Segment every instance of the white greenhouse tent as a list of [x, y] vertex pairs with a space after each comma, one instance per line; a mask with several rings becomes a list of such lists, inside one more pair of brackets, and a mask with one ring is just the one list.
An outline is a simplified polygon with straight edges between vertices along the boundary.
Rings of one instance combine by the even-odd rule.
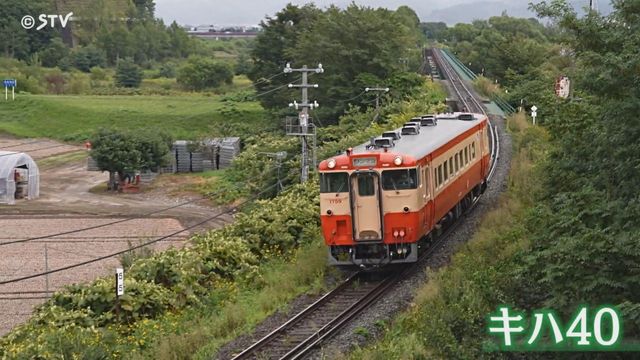
[[39, 169], [35, 162], [28, 154], [17, 152], [0, 151], [0, 204], [15, 204], [16, 198], [34, 199], [39, 197]]

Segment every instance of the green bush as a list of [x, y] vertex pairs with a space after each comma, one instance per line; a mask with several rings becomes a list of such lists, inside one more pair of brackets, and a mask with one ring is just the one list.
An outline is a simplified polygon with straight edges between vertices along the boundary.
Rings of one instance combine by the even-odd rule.
[[230, 66], [225, 63], [218, 62], [206, 58], [198, 57], [193, 57], [179, 70], [177, 79], [180, 84], [189, 89], [196, 90], [201, 90], [209, 88], [214, 88], [218, 87], [224, 83], [231, 84], [233, 80], [233, 72]]
[[119, 60], [116, 69], [115, 82], [116, 86], [122, 87], [135, 88], [139, 87], [142, 80], [142, 72], [140, 68], [136, 65], [132, 59]]
[[89, 72], [91, 68], [96, 66], [103, 67], [106, 65], [106, 57], [105, 52], [92, 45], [87, 45], [89, 46], [81, 47], [76, 49], [71, 53], [73, 66], [80, 70], [84, 72]]

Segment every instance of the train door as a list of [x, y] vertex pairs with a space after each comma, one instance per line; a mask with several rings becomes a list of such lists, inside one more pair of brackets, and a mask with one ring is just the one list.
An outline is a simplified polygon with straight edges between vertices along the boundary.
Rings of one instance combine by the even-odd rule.
[[380, 181], [379, 176], [376, 172], [368, 171], [363, 172], [356, 172], [351, 175], [351, 191], [354, 237], [356, 241], [371, 241], [382, 240], [383, 229], [382, 228], [382, 220], [380, 188]]

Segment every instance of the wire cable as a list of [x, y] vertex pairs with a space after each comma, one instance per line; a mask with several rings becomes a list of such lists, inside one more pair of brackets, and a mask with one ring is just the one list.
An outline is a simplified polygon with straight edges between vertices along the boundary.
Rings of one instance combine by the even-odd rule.
[[16, 144], [0, 147], [0, 150], [4, 150], [10, 148], [17, 147], [25, 145], [35, 144], [36, 143], [44, 142], [47, 140], [35, 140], [33, 141], [28, 141]]
[[237, 211], [241, 207], [248, 203], [253, 201], [258, 198], [263, 194], [269, 191], [280, 184], [276, 183], [264, 189], [259, 193], [235, 206], [227, 210], [210, 217], [200, 222], [175, 232], [141, 244], [133, 246], [127, 249], [93, 259], [51, 270], [39, 273], [21, 277], [8, 280], [0, 281], [0, 285], [3, 285], [20, 282], [72, 269], [93, 263], [111, 258], [154, 244], [202, 225], [221, 216]]
[[[138, 219], [143, 219], [156, 214], [170, 210], [196, 202], [204, 200], [208, 198], [208, 196], [214, 196], [228, 190], [222, 190], [217, 192], [209, 193], [199, 198], [190, 200], [165, 208], [152, 211], [136, 217], [132, 217], [118, 220], [106, 223], [83, 228], [52, 234], [4, 242], [0, 242], [0, 247], [13, 244], [22, 243], [38, 240], [46, 239], [59, 236], [72, 234], [85, 231], [92, 230], [104, 227]], [[265, 172], [265, 175], [277, 169], [277, 165]]]

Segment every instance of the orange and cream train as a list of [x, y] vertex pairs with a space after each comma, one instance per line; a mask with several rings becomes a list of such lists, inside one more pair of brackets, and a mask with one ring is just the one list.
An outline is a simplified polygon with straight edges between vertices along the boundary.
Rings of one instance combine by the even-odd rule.
[[393, 263], [417, 262], [419, 243], [423, 240], [427, 240], [446, 223], [455, 220], [485, 189], [490, 166], [489, 131], [487, 116], [480, 114], [454, 113], [437, 115], [426, 115], [412, 120], [399, 129], [385, 133], [369, 142], [321, 162], [319, 166], [320, 178], [321, 219], [323, 235], [329, 250], [330, 263], [338, 265], [378, 266]]

